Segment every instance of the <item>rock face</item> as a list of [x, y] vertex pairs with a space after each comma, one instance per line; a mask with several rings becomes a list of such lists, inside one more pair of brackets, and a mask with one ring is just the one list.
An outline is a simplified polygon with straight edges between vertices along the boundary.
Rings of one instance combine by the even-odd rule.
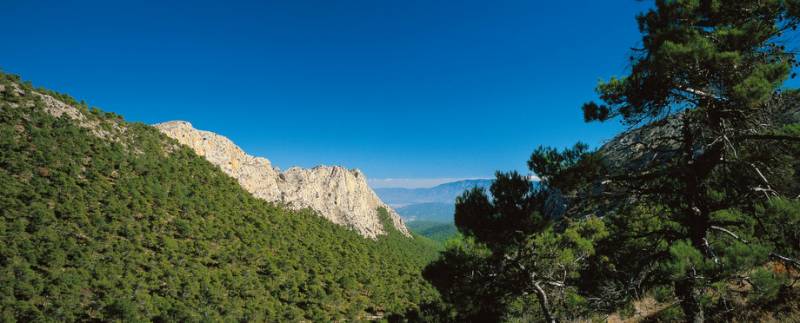
[[641, 169], [649, 165], [666, 162], [675, 156], [670, 151], [680, 144], [676, 139], [668, 141], [660, 138], [679, 138], [683, 122], [681, 114], [676, 116], [624, 132], [620, 134], [600, 148], [607, 166], [611, 169], [617, 170], [634, 169]]
[[[666, 162], [674, 158], [675, 152], [670, 152], [680, 145], [680, 141], [683, 114], [680, 114], [621, 133], [598, 150], [603, 154], [605, 162], [610, 169], [620, 171], [641, 169], [648, 166]], [[800, 92], [791, 92], [775, 97], [770, 103], [763, 113], [761, 124], [768, 124], [779, 127], [800, 122]], [[702, 153], [703, 145], [699, 144], [695, 149], [697, 153]], [[674, 138], [668, 141], [663, 138]]]
[[161, 131], [168, 136], [193, 149], [198, 155], [203, 156], [233, 178], [237, 179], [241, 186], [255, 196], [268, 201], [284, 204], [293, 209], [309, 208], [317, 211], [320, 215], [334, 223], [352, 228], [365, 237], [374, 238], [385, 233], [377, 208], [386, 208], [393, 226], [406, 236], [411, 236], [399, 215], [390, 207], [381, 201], [367, 184], [365, 176], [357, 169], [349, 170], [339, 166], [319, 166], [309, 169], [294, 167], [282, 172], [271, 165], [270, 161], [265, 158], [248, 155], [231, 141], [225, 137], [212, 132], [195, 129], [190, 123], [183, 121], [173, 121], [154, 125]]
[[[615, 175], [641, 171], [656, 166], [673, 161], [679, 152], [680, 142], [684, 114], [679, 113], [670, 117], [623, 132], [606, 143], [598, 149], [608, 172]], [[592, 196], [598, 197], [609, 190], [610, 185], [615, 185], [610, 181], [598, 180], [585, 187], [567, 194], [557, 191], [551, 191], [547, 198], [544, 215], [551, 218], [557, 218], [563, 215], [568, 209], [579, 210], [585, 214], [602, 215], [623, 205], [630, 205], [636, 200], [632, 198], [625, 201], [618, 200], [612, 204], [599, 204], [601, 199], [591, 199]], [[776, 97], [762, 110], [761, 124], [777, 128], [796, 123], [800, 123], [800, 92], [792, 91]], [[694, 154], [702, 154], [704, 145], [701, 141], [694, 148]]]

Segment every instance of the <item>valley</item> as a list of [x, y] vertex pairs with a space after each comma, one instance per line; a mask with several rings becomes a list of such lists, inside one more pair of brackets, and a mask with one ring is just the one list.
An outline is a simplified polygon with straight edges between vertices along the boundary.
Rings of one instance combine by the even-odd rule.
[[466, 190], [476, 187], [488, 190], [493, 180], [485, 179], [473, 179], [450, 182], [427, 188], [397, 188], [387, 187], [375, 189], [376, 193], [387, 203], [396, 207], [397, 212], [404, 220], [411, 231], [415, 233], [441, 243], [454, 238], [458, 235], [453, 217], [455, 210], [456, 197], [460, 195]]

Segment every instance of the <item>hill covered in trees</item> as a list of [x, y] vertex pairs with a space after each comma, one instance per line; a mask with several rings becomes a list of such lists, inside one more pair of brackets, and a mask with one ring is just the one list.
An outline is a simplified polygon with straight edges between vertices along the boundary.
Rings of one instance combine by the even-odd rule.
[[408, 228], [414, 233], [428, 238], [441, 243], [445, 242], [456, 237], [458, 233], [457, 229], [453, 223], [426, 221], [411, 221], [407, 223]]
[[456, 236], [457, 231], [453, 221], [454, 207], [454, 203], [441, 203], [431, 202], [425, 203], [413, 204], [397, 208], [397, 212], [402, 216], [410, 230], [415, 233], [439, 242], [443, 242]]
[[406, 312], [438, 298], [438, 293], [422, 278], [420, 271], [437, 253], [432, 241], [419, 237], [407, 238], [395, 229], [384, 209], [381, 213], [387, 234], [373, 241], [306, 211], [291, 211], [253, 197], [234, 180], [194, 152], [145, 124], [125, 122], [119, 115], [98, 110], [64, 95], [33, 87], [13, 75], [0, 74], [0, 316], [4, 322], [55, 321], [312, 321], [361, 320]]

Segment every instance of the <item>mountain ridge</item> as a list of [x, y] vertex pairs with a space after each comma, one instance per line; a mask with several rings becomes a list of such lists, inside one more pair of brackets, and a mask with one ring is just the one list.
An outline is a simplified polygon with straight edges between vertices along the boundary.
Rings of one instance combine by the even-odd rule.
[[347, 169], [343, 167], [319, 165], [308, 169], [293, 166], [284, 171], [272, 166], [267, 158], [249, 155], [228, 138], [210, 131], [196, 129], [187, 121], [170, 121], [153, 125], [166, 135], [191, 148], [198, 154], [219, 167], [224, 172], [238, 181], [240, 185], [256, 197], [272, 202], [280, 203], [295, 210], [310, 208], [332, 222], [355, 230], [365, 237], [374, 238], [380, 235], [386, 234], [378, 212], [379, 208], [385, 208], [394, 227], [404, 235], [410, 238], [410, 233], [397, 212], [381, 200], [367, 184], [365, 175], [359, 169]]

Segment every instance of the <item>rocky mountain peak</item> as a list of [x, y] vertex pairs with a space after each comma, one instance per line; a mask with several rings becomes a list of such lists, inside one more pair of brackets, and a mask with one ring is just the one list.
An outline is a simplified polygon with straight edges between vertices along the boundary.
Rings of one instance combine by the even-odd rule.
[[238, 181], [242, 187], [257, 197], [271, 202], [280, 203], [294, 209], [310, 208], [332, 222], [355, 230], [365, 237], [373, 238], [386, 233], [377, 209], [386, 208], [393, 226], [407, 237], [411, 235], [399, 215], [379, 198], [368, 185], [364, 175], [359, 169], [349, 169], [339, 166], [318, 166], [308, 169], [293, 167], [283, 171], [273, 166], [268, 159], [249, 155], [227, 138], [212, 132], [195, 129], [188, 121], [169, 121], [154, 126], [168, 136], [189, 147]]

